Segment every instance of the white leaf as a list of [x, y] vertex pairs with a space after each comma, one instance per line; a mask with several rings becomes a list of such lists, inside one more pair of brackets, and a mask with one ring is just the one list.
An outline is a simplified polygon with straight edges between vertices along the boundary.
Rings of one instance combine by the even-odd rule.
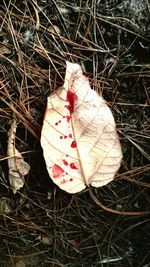
[[19, 151], [15, 148], [15, 143], [16, 129], [17, 125], [15, 119], [14, 120], [10, 128], [8, 135], [8, 145], [7, 150], [8, 162], [9, 174], [9, 178], [10, 184], [14, 193], [22, 187], [23, 187], [24, 183], [24, 176], [27, 175], [30, 169], [30, 167], [28, 163], [24, 161], [23, 157], [22, 156]]
[[120, 166], [122, 155], [121, 147], [116, 130], [115, 122], [112, 114], [104, 99], [93, 90], [91, 88], [87, 77], [83, 75], [81, 67], [77, 64], [67, 62], [67, 67], [64, 85], [48, 97], [48, 102], [41, 135], [41, 143], [44, 152], [44, 156], [49, 174], [53, 181], [62, 189], [70, 193], [76, 193], [82, 191], [87, 186], [101, 187], [113, 180], [116, 172]]

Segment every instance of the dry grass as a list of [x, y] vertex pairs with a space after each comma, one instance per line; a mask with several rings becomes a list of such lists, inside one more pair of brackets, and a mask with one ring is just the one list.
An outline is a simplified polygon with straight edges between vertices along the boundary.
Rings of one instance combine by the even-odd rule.
[[[90, 1], [86, 0], [74, 1], [34, 1], [16, 1], [10, 0], [1, 2], [0, 9], [0, 137], [0, 199], [4, 201], [8, 210], [1, 210], [0, 217], [0, 266], [15, 266], [16, 262], [21, 259], [26, 262], [26, 266], [63, 266], [68, 267], [89, 266], [116, 267], [133, 266], [142, 267], [150, 262], [150, 229], [149, 210], [150, 202], [149, 191], [150, 159], [149, 150], [150, 142], [149, 138], [150, 134], [150, 66], [149, 62], [150, 38], [150, 31], [140, 28], [137, 22], [126, 18], [108, 15], [110, 1]], [[115, 181], [100, 189], [88, 189], [84, 192], [71, 196], [61, 191], [53, 185], [46, 171], [39, 140], [44, 111], [48, 94], [62, 84], [65, 72], [65, 60], [80, 63], [88, 74], [93, 88], [101, 93], [108, 102], [114, 114], [123, 149], [124, 156], [121, 169], [117, 175]], [[14, 196], [9, 186], [6, 154], [7, 140], [7, 133], [14, 114], [18, 122], [16, 145], [30, 164], [31, 170], [23, 189]], [[51, 32], [53, 24], [59, 28], [60, 33]], [[104, 16], [105, 4], [108, 9]], [[100, 10], [104, 5], [104, 10]]]

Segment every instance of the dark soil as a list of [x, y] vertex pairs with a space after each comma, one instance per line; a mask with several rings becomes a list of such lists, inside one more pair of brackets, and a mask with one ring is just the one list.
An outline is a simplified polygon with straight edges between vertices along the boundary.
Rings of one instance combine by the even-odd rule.
[[[150, 156], [149, 152], [150, 140], [150, 6], [147, 0], [69, 0], [36, 0], [21, 1], [13, 0], [2, 0], [0, 4], [0, 163], [0, 266], [31, 267], [63, 266], [68, 267], [90, 266], [113, 267], [150, 267], [150, 213], [148, 213], [150, 205], [149, 183], [150, 177]], [[76, 195], [70, 195], [62, 191], [53, 184], [47, 172], [40, 144], [40, 135], [47, 96], [63, 83], [65, 72], [65, 60], [80, 63], [89, 77], [92, 87], [101, 93], [107, 101], [114, 115], [123, 151], [123, 158], [122, 165], [114, 181], [104, 187], [97, 189], [90, 188]], [[7, 136], [14, 114], [17, 118], [18, 124], [16, 140], [16, 146], [30, 165], [31, 169], [24, 186], [18, 193], [14, 195], [9, 185], [7, 159]], [[58, 26], [59, 34], [55, 32], [53, 26]], [[130, 212], [127, 216], [121, 212]], [[139, 211], [139, 216], [133, 213]], [[90, 197], [92, 192], [94, 198]]]

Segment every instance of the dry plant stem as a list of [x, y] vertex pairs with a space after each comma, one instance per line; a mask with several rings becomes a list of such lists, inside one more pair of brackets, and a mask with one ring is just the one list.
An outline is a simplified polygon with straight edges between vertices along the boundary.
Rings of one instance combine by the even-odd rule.
[[39, 12], [36, 7], [34, 0], [32, 4], [32, 0], [31, 3], [34, 9], [36, 16], [36, 22], [35, 29], [38, 31], [40, 28], [40, 23]]
[[95, 204], [101, 208], [102, 209], [109, 212], [120, 215], [135, 216], [147, 215], [150, 214], [150, 211], [140, 212], [130, 212], [124, 211], [114, 210], [103, 205], [99, 200], [93, 193], [90, 189], [89, 191], [90, 195]]

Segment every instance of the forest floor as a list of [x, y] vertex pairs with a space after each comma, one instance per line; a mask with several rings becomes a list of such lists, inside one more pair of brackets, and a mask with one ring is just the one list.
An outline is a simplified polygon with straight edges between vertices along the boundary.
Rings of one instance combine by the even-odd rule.
[[[25, 1], [9, 0], [2, 0], [0, 4], [0, 267], [43, 267], [54, 266], [77, 267], [83, 266], [120, 267], [150, 267], [150, 205], [149, 183], [150, 175], [150, 156], [149, 152], [150, 144], [150, 6], [147, 0], [41, 0], [29, 0]], [[64, 83], [66, 60], [79, 63], [83, 67], [89, 78], [91, 87], [101, 93], [108, 103], [114, 115], [123, 152], [123, 158], [121, 167], [116, 176], [115, 180], [106, 186], [96, 189], [91, 189], [95, 198], [90, 198], [89, 189], [74, 195], [67, 194], [53, 184], [47, 172], [40, 143], [40, 136], [47, 96]], [[26, 176], [24, 187], [14, 194], [10, 186], [8, 177], [7, 146], [8, 132], [15, 114], [18, 124], [15, 142], [16, 147], [21, 153], [30, 166], [30, 173]]]

